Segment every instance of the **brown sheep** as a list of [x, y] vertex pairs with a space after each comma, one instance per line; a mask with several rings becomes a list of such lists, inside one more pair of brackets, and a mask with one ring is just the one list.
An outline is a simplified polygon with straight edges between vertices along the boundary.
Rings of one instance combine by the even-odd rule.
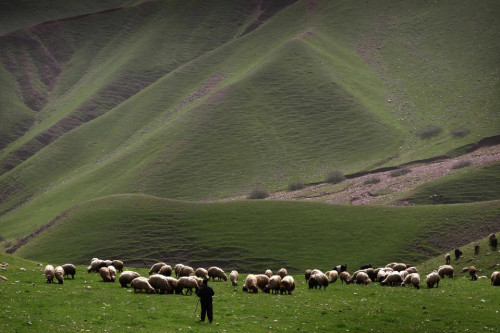
[[171, 276], [172, 271], [172, 267], [170, 265], [166, 265], [161, 267], [158, 273], [159, 274], [166, 276]]
[[492, 273], [491, 278], [491, 282], [493, 286], [500, 286], [500, 271], [496, 271]]
[[257, 284], [258, 288], [264, 291], [266, 287], [269, 282], [269, 278], [267, 275], [263, 274], [259, 274], [257, 275], [256, 276], [257, 280]]
[[307, 269], [305, 272], [305, 278], [306, 282], [307, 282], [312, 274], [312, 270], [311, 269]]
[[266, 286], [265, 288], [265, 292], [268, 293], [269, 292], [278, 294], [279, 290], [280, 290], [281, 278], [279, 275], [274, 275], [270, 277], [269, 282]]
[[280, 268], [282, 269], [278, 270], [277, 275], [278, 275], [283, 279], [286, 275], [287, 277], [288, 273], [286, 269], [287, 268]]
[[112, 262], [112, 266], [114, 266], [118, 272], [122, 272], [124, 267], [124, 265], [122, 261], [118, 260], [113, 260]]
[[254, 293], [258, 293], [257, 281], [257, 277], [255, 275], [251, 274], [249, 274], [245, 280], [245, 282], [243, 286], [243, 291], [246, 291]]
[[283, 278], [282, 279], [280, 285], [280, 294], [284, 294], [282, 293], [288, 292], [289, 295], [291, 295], [293, 290], [295, 289], [295, 284], [294, 280], [292, 276], [291, 276], [288, 275]]
[[451, 261], [451, 256], [448, 252], [445, 256], [445, 261], [446, 265], [449, 265]]
[[350, 274], [346, 271], [344, 271], [340, 273], [340, 277], [339, 275], [342, 285], [345, 281], [346, 284], [349, 284], [351, 279], [351, 278]]
[[111, 274], [109, 268], [107, 267], [101, 267], [99, 273], [104, 282], [112, 282]]
[[433, 288], [435, 284], [436, 286], [437, 287], [439, 286], [440, 278], [439, 274], [435, 271], [426, 276], [427, 287], [429, 288]]
[[470, 266], [469, 269], [469, 273], [471, 277], [471, 280], [477, 280], [478, 278], [477, 274], [477, 270], [475, 266]]
[[165, 266], [167, 264], [163, 262], [159, 262], [154, 264], [153, 264], [149, 272], [149, 275], [156, 274], [160, 271], [161, 267]]
[[126, 288], [128, 284], [130, 284], [135, 278], [140, 277], [140, 274], [136, 272], [132, 271], [124, 271], [120, 274], [119, 278], [119, 282], [122, 288]]
[[210, 279], [211, 277], [214, 282], [216, 277], [217, 278], [219, 282], [222, 278], [226, 283], [227, 281], [227, 276], [223, 270], [221, 268], [213, 266], [208, 269], [208, 275]]

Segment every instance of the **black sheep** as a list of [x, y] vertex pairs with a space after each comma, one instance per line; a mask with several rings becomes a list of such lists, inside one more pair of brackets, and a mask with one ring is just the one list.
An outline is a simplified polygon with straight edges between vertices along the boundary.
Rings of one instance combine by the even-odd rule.
[[371, 264], [366, 264], [361, 266], [360, 265], [360, 270], [363, 270], [369, 268], [373, 268]]
[[455, 249], [455, 252], [454, 250], [456, 260], [458, 260], [463, 253], [460, 249]]
[[333, 268], [333, 270], [335, 270], [340, 274], [342, 272], [346, 271], [347, 269], [347, 264], [343, 264], [345, 265], [338, 265]]
[[498, 243], [498, 239], [496, 238], [494, 238], [490, 240], [490, 245], [492, 250], [496, 251], [497, 249]]

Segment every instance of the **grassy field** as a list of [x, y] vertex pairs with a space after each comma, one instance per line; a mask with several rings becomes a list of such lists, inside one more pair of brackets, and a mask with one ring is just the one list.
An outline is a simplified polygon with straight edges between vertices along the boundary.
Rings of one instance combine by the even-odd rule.
[[[500, 295], [487, 278], [472, 281], [461, 275], [452, 279], [443, 279], [438, 288], [431, 289], [423, 288], [381, 287], [377, 282], [368, 286], [350, 285], [341, 285], [339, 280], [325, 290], [309, 290], [301, 273], [294, 274], [296, 289], [292, 295], [248, 294], [240, 290], [246, 274], [240, 274], [238, 288], [223, 282], [211, 282], [216, 295], [214, 302], [214, 324], [199, 323], [196, 296], [135, 294], [129, 289], [120, 288], [118, 283], [103, 283], [97, 274], [86, 272], [86, 266], [78, 266], [74, 281], [66, 279], [63, 285], [45, 283], [43, 268], [47, 263], [59, 265], [57, 261], [35, 262], [0, 253], [0, 261], [9, 263], [7, 270], [0, 271], [9, 281], [0, 281], [0, 331], [5, 332], [44, 331], [48, 330], [60, 332], [75, 331], [89, 331], [112, 332], [157, 330], [161, 331], [254, 332], [285, 331], [324, 332], [329, 331], [382, 332], [404, 330], [435, 332], [467, 331], [484, 332], [496, 332], [498, 324]], [[143, 276], [147, 276], [148, 269], [134, 269]], [[420, 267], [420, 276], [424, 275], [428, 269]], [[499, 252], [489, 257], [498, 261]], [[437, 268], [430, 262], [427, 266]]]

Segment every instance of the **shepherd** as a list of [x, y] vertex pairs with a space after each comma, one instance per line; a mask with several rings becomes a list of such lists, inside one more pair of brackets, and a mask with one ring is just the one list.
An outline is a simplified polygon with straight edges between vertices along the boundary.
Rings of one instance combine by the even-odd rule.
[[212, 323], [213, 319], [213, 301], [212, 297], [214, 296], [214, 292], [212, 288], [208, 284], [208, 279], [204, 279], [203, 284], [196, 293], [200, 300], [201, 308], [201, 312], [200, 321], [204, 323], [206, 314], [208, 317], [209, 323]]

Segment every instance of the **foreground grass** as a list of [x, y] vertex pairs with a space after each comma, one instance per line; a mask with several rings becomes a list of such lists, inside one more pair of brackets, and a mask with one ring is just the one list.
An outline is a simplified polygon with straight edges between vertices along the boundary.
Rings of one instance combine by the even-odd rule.
[[[221, 332], [317, 331], [384, 332], [404, 329], [408, 330], [432, 332], [473, 331], [495, 331], [500, 317], [498, 306], [500, 295], [486, 278], [473, 282], [465, 278], [445, 279], [436, 289], [391, 288], [373, 284], [366, 287], [336, 283], [325, 290], [308, 290], [302, 275], [295, 275], [297, 287], [293, 295], [248, 294], [241, 291], [241, 282], [246, 275], [240, 273], [240, 285], [235, 288], [226, 283], [211, 283], [216, 293], [214, 303], [215, 321], [219, 326], [199, 323], [194, 313], [197, 300], [195, 296], [135, 294], [129, 290], [120, 288], [118, 283], [103, 283], [97, 274], [88, 274], [83, 266], [79, 266], [74, 280], [66, 280], [63, 285], [46, 285], [42, 270], [46, 262], [40, 264], [0, 253], [0, 261], [9, 262], [9, 268], [1, 273], [10, 281], [0, 281], [0, 332], [51, 331], [123, 332], [130, 331], [198, 331]], [[147, 269], [137, 269], [141, 275], [147, 276]]]

